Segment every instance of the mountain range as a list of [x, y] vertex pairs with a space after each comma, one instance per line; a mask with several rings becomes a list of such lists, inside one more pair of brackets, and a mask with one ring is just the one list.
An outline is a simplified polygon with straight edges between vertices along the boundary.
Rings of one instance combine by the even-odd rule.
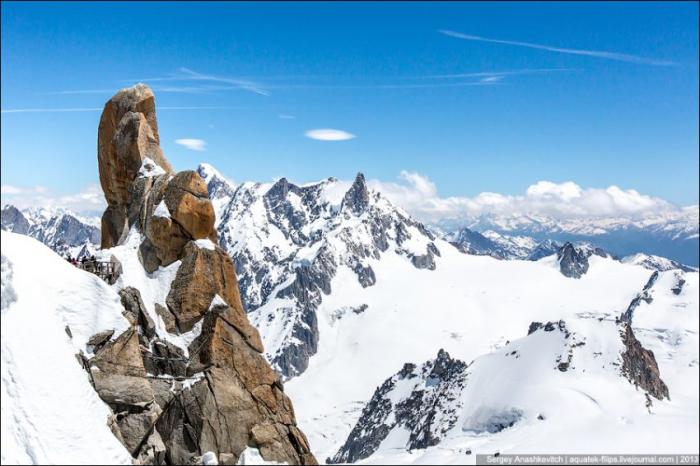
[[[317, 459], [332, 462], [463, 463], [474, 453], [588, 451], [572, 439], [586, 437], [596, 452], [653, 451], [697, 451], [698, 373], [698, 270], [645, 247], [627, 255], [605, 239], [646, 230], [647, 240], [694, 244], [697, 252], [697, 226], [677, 219], [643, 226], [623, 221], [606, 225], [561, 223], [546, 218], [492, 219], [450, 227], [422, 223], [369, 187], [362, 173], [349, 185], [332, 178], [315, 183], [295, 184], [284, 178], [270, 183], [233, 183], [210, 165], [200, 164], [197, 172], [204, 182], [215, 216], [218, 244], [234, 261], [243, 305], [264, 346], [264, 356], [284, 380], [285, 392], [294, 403], [297, 419]], [[80, 248], [96, 248], [100, 236], [83, 237], [97, 222], [64, 212], [40, 215], [6, 206], [2, 214], [2, 229], [32, 236], [62, 254], [80, 254]], [[130, 286], [140, 287], [145, 299], [162, 294], [157, 288], [166, 266], [144, 276], [131, 274]]]

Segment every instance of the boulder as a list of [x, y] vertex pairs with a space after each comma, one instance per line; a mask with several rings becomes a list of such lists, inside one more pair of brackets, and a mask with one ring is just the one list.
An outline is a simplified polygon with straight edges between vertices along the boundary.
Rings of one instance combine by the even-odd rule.
[[153, 428], [161, 413], [161, 409], [157, 403], [152, 403], [144, 411], [137, 413], [132, 413], [124, 412], [116, 414], [116, 423], [121, 434], [122, 442], [134, 457], [138, 456], [140, 447]]
[[168, 307], [175, 317], [180, 332], [190, 331], [196, 322], [200, 320], [211, 306], [215, 296], [219, 296], [228, 305], [222, 317], [239, 332], [254, 349], [259, 352], [264, 351], [258, 331], [249, 323], [241, 302], [238, 285], [235, 273], [235, 267], [230, 257], [218, 247], [211, 249], [200, 247], [194, 242], [190, 242], [185, 248], [183, 259], [166, 300]]
[[148, 338], [153, 338], [155, 335], [155, 324], [149, 315], [142, 300], [138, 289], [131, 287], [127, 287], [119, 291], [121, 302], [127, 312], [134, 316], [138, 325], [139, 325], [143, 334]]
[[184, 171], [178, 173], [169, 181], [164, 194], [164, 201], [171, 215], [173, 221], [177, 223], [192, 239], [201, 239], [208, 238], [216, 241], [216, 232], [214, 228], [215, 216], [214, 208], [209, 198], [206, 184], [196, 171]]
[[128, 232], [128, 221], [126, 207], [122, 205], [108, 205], [101, 218], [101, 249], [110, 248], [119, 244], [124, 241]]
[[159, 264], [165, 266], [169, 265], [179, 259], [186, 244], [190, 241], [191, 237], [181, 226], [170, 218], [153, 216], [147, 221], [146, 232], [147, 238], [153, 246], [155, 255]]
[[104, 331], [99, 332], [88, 339], [86, 346], [93, 347], [95, 351], [99, 350], [103, 345], [107, 343], [114, 333], [114, 329], [109, 329]]

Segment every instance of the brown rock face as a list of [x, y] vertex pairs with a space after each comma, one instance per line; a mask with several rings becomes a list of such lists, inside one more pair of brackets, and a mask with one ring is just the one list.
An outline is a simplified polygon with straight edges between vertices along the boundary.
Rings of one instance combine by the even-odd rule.
[[653, 351], [644, 348], [634, 334], [630, 324], [626, 323], [622, 332], [622, 341], [626, 348], [625, 352], [622, 355], [622, 372], [631, 383], [638, 387], [640, 387], [649, 394], [660, 400], [664, 398], [670, 399], [668, 388], [661, 378], [659, 369]]
[[100, 121], [98, 132], [98, 160], [101, 185], [109, 205], [127, 205], [131, 185], [145, 157], [150, 158], [167, 172], [172, 172], [172, 168], [160, 150], [155, 108], [155, 99], [151, 89], [141, 83], [131, 88], [122, 89], [106, 103]]
[[209, 199], [206, 185], [203, 179], [194, 171], [186, 171], [177, 173], [168, 184], [164, 194], [165, 204], [170, 212], [173, 220], [193, 239], [201, 239], [208, 238], [216, 241], [216, 232], [214, 228], [215, 214], [213, 207]]
[[[144, 238], [136, 253], [148, 273], [180, 260], [180, 264], [164, 303], [144, 303], [137, 288], [120, 289], [125, 316], [133, 326], [111, 341], [112, 333], [102, 332], [91, 339], [94, 357], [86, 362], [94, 387], [115, 413], [107, 424], [132, 455], [136, 464], [198, 464], [206, 452], [214, 452], [221, 464], [236, 464], [242, 452], [249, 447], [258, 448], [264, 460], [300, 464], [317, 464], [305, 437], [297, 427], [291, 402], [284, 393], [280, 379], [262, 356], [263, 346], [258, 332], [249, 322], [242, 306], [233, 261], [216, 245], [215, 210], [208, 198], [206, 185], [195, 171], [173, 173], [159, 146], [153, 94], [145, 85], [119, 91], [105, 106], [99, 129], [98, 155], [101, 183], [109, 205], [102, 218], [103, 248], [123, 243], [129, 230], [135, 227]], [[177, 335], [201, 326], [201, 331], [187, 349], [176, 346], [156, 324], [161, 318], [169, 334]], [[146, 157], [166, 172], [139, 173]]]
[[228, 311], [221, 317], [236, 328], [250, 345], [258, 352], [263, 352], [263, 347], [258, 331], [249, 323], [242, 306], [234, 265], [230, 257], [217, 246], [214, 250], [198, 247], [193, 241], [186, 246], [183, 259], [166, 301], [169, 309], [176, 318], [178, 327], [181, 332], [186, 332], [192, 329], [193, 325], [202, 318], [209, 308], [215, 296], [219, 295], [228, 306]]

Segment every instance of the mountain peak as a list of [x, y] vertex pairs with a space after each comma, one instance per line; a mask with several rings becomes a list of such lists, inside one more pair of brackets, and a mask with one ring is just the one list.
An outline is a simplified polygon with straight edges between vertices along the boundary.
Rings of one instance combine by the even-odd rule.
[[343, 207], [347, 206], [352, 212], [358, 215], [365, 211], [369, 203], [369, 191], [367, 187], [364, 175], [359, 171], [351, 187], [346, 193], [342, 203]]

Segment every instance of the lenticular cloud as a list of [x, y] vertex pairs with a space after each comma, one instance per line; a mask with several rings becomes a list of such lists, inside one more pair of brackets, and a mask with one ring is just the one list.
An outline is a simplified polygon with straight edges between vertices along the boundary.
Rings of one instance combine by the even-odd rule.
[[355, 135], [345, 131], [336, 129], [314, 129], [306, 131], [305, 135], [309, 138], [322, 141], [342, 141], [352, 139], [356, 137]]

